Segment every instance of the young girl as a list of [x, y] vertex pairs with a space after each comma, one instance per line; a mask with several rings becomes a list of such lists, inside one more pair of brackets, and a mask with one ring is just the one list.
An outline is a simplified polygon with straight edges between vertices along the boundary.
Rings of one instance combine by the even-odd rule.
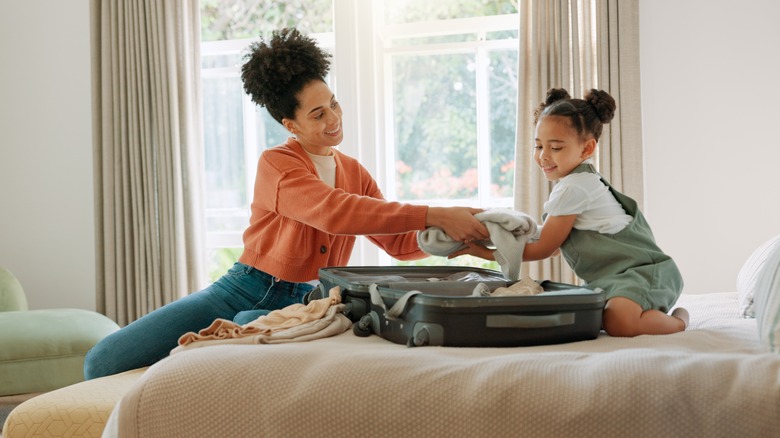
[[343, 140], [342, 109], [324, 79], [329, 71], [329, 55], [318, 47], [313, 40], [294, 29], [282, 29], [267, 40], [252, 44], [242, 72], [243, 87], [255, 103], [263, 107], [293, 135], [284, 144], [265, 150], [259, 160], [250, 220], [243, 237], [244, 250], [238, 261], [224, 276], [205, 289], [168, 304], [146, 315], [100, 341], [85, 357], [85, 378], [89, 379], [150, 365], [167, 356], [182, 334], [208, 327], [217, 317], [245, 324], [270, 311], [301, 302], [306, 293], [312, 290], [320, 267], [348, 265], [356, 235], [363, 235], [390, 255], [403, 261], [428, 257], [417, 245], [416, 232], [436, 225], [458, 241], [488, 238], [488, 230], [474, 215], [482, 210], [465, 207], [432, 207], [385, 201], [373, 177], [359, 162], [335, 149]]
[[[602, 288], [606, 293], [607, 301], [603, 316], [603, 329], [612, 336], [634, 336], [642, 334], [667, 334], [685, 330], [688, 323], [688, 312], [678, 307], [670, 316], [666, 313], [674, 305], [683, 287], [681, 275], [674, 261], [660, 250], [646, 221], [634, 200], [612, 188], [595, 170], [592, 160], [604, 124], [613, 118], [616, 107], [614, 99], [604, 91], [592, 89], [581, 99], [572, 99], [565, 89], [551, 89], [535, 113], [535, 161], [549, 181], [557, 181], [544, 208], [544, 222], [539, 240], [525, 245], [523, 261], [544, 259], [560, 251], [577, 276], [585, 281], [588, 288]], [[449, 257], [467, 253], [493, 260], [492, 250], [469, 243], [467, 248]]]

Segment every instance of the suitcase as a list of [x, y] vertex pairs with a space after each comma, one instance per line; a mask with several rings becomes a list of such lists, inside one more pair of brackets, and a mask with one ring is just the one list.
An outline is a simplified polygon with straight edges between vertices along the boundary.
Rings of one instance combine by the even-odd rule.
[[452, 266], [436, 267], [408, 266], [404, 267], [328, 267], [319, 270], [320, 285], [307, 299], [324, 298], [332, 287], [340, 285], [343, 301], [347, 306], [347, 315], [354, 321], [353, 330], [357, 335], [367, 336], [373, 333], [393, 342], [410, 346], [507, 347], [562, 343], [596, 338], [601, 330], [602, 311], [605, 304], [604, 291], [549, 281], [539, 282], [545, 292], [536, 295], [488, 297], [471, 295], [477, 284], [482, 282], [491, 290], [513, 284], [499, 272], [487, 269]]

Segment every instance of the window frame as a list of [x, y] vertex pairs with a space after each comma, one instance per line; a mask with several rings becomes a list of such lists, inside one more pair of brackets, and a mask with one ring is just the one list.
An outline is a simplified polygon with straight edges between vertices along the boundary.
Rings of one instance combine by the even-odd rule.
[[[516, 15], [495, 16], [467, 18], [430, 22], [421, 22], [398, 25], [385, 25], [382, 31], [382, 46], [377, 48], [383, 59], [382, 72], [384, 77], [390, 77], [393, 55], [406, 55], [474, 53], [476, 62], [477, 99], [476, 103], [477, 125], [477, 145], [490, 145], [490, 107], [487, 71], [490, 51], [502, 49], [517, 49], [518, 39], [486, 40], [486, 33], [510, 30], [518, 31], [519, 22]], [[492, 206], [497, 207], [511, 207], [512, 199], [508, 198], [499, 200], [491, 197], [489, 192], [491, 181], [490, 156], [490, 148], [480, 147], [478, 151], [478, 161], [477, 165], [479, 178], [477, 199], [427, 199], [412, 201], [416, 203], [431, 205], [462, 205], [476, 207]], [[386, 130], [382, 149], [384, 153], [384, 165], [382, 169], [376, 169], [385, 177], [386, 196], [391, 199], [396, 199], [394, 149], [386, 146], [395, 144], [393, 130]], [[453, 43], [397, 46], [390, 45], [390, 41], [397, 38], [414, 38], [466, 34], [478, 34], [477, 41]], [[392, 81], [385, 81], [379, 101], [383, 103], [382, 110], [383, 126], [393, 126], [393, 98]]]
[[[477, 132], [478, 144], [490, 144], [489, 93], [485, 65], [490, 50], [518, 48], [517, 39], [485, 40], [485, 33], [508, 30], [518, 30], [519, 22], [517, 14], [386, 25], [383, 21], [382, 0], [333, 0], [334, 32], [310, 35], [325, 49], [334, 53], [331, 85], [344, 110], [342, 121], [344, 127], [344, 138], [338, 150], [359, 160], [373, 176], [387, 199], [395, 200], [395, 151], [387, 145], [393, 145], [393, 118], [392, 81], [385, 81], [390, 75], [391, 57], [396, 54], [427, 53], [458, 53], [475, 52], [477, 63]], [[245, 94], [242, 101], [246, 188], [250, 205], [255, 179], [256, 164], [259, 157], [255, 112], [257, 107]], [[477, 199], [449, 200], [428, 199], [405, 202], [430, 205], [511, 206], [511, 198], [499, 205], [489, 196], [490, 178], [490, 148], [478, 147], [479, 193]], [[393, 260], [365, 238], [358, 238], [350, 262], [355, 265], [389, 265]], [[449, 35], [472, 33], [480, 35], [476, 41], [455, 43], [400, 46], [390, 44], [394, 39]], [[201, 42], [201, 56], [241, 54], [254, 39], [227, 40]], [[235, 232], [206, 231], [206, 249], [210, 251], [216, 249], [242, 246], [243, 229]], [[201, 69], [203, 79], [221, 75], [240, 75], [240, 65], [229, 67]], [[224, 210], [236, 209], [207, 209], [203, 214], [207, 218]]]

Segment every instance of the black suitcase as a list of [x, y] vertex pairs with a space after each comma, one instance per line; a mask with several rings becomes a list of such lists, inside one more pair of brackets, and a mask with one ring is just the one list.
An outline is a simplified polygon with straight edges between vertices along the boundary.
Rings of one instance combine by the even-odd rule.
[[599, 335], [605, 298], [603, 291], [548, 281], [539, 282], [545, 292], [536, 295], [488, 297], [471, 295], [476, 285], [481, 282], [491, 289], [510, 286], [513, 282], [504, 278], [500, 272], [486, 269], [453, 266], [439, 267], [331, 267], [319, 269], [320, 285], [308, 299], [323, 298], [332, 287], [340, 285], [343, 302], [347, 304], [347, 314], [355, 322], [353, 330], [356, 334], [366, 336], [373, 333], [393, 342], [410, 346], [509, 347], [571, 342], [595, 338]]

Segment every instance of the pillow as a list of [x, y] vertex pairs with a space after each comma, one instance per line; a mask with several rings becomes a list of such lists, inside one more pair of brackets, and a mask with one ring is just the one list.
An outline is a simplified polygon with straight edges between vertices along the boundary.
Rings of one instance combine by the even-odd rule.
[[759, 247], [748, 259], [738, 275], [737, 285], [740, 297], [740, 305], [746, 315], [752, 312], [757, 321], [759, 338], [767, 350], [780, 353], [780, 236], [776, 236]]
[[756, 290], [761, 289], [766, 289], [774, 274], [780, 267], [780, 234], [766, 242], [756, 249], [746, 261], [739, 272], [737, 279], [737, 287], [740, 309], [740, 315], [745, 318], [751, 318], [755, 317], [755, 312], [754, 301]]

